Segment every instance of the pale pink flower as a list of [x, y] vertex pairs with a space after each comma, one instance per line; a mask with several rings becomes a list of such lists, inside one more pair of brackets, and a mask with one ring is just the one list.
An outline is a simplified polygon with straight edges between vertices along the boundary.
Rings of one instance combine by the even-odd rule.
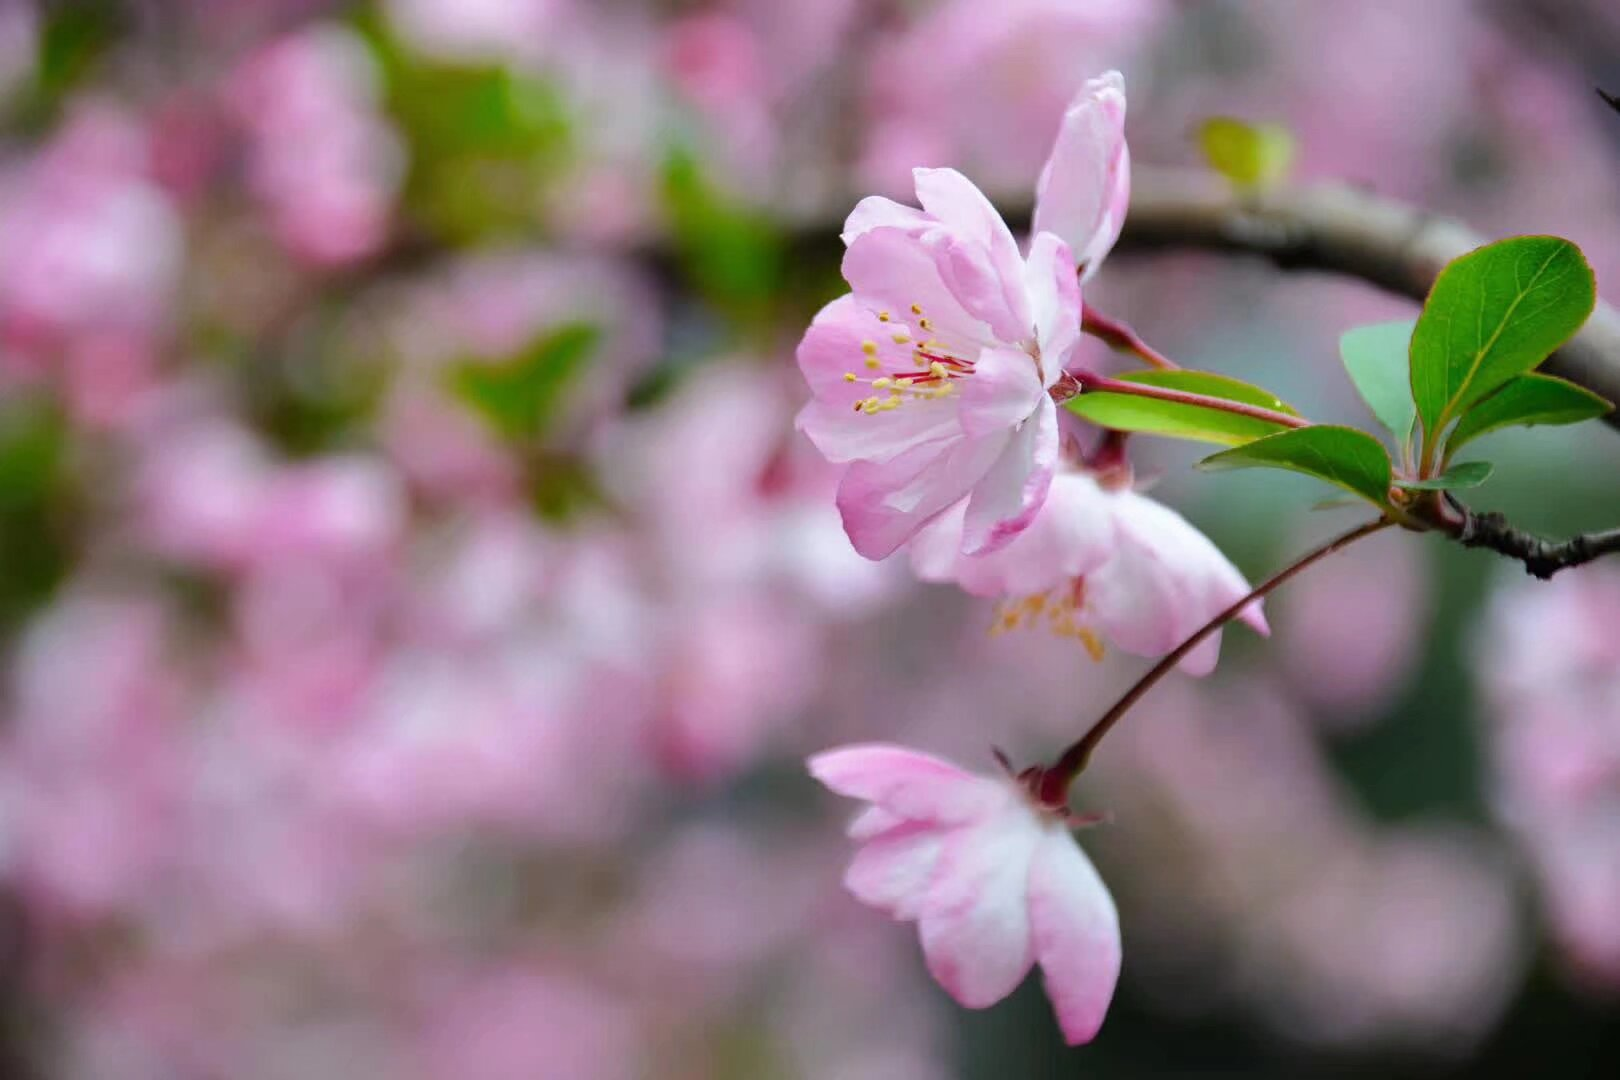
[[1068, 245], [1050, 233], [1035, 237], [1025, 258], [998, 213], [971, 182], [952, 169], [918, 169], [915, 176], [921, 211], [876, 196], [862, 201], [846, 222], [844, 273], [853, 291], [819, 312], [798, 349], [798, 362], [816, 397], [800, 413], [799, 425], [830, 461], [850, 464], [836, 498], [853, 545], [869, 559], [888, 556], [936, 515], [966, 496], [964, 547], [973, 552], [995, 549], [1025, 528], [1043, 502], [1057, 458], [1059, 425], [1049, 391], [1080, 341], [1080, 294]]
[[[1245, 578], [1204, 535], [1173, 510], [1131, 489], [1106, 486], [1092, 472], [1066, 468], [1054, 478], [1044, 509], [1024, 532], [999, 551], [977, 556], [962, 555], [960, 538], [966, 509], [959, 503], [920, 532], [909, 548], [914, 569], [925, 581], [953, 581], [973, 595], [1001, 597], [995, 630], [1045, 624], [1059, 635], [1079, 638], [1096, 659], [1101, 657], [1105, 640], [1132, 654], [1150, 656], [1164, 655], [1210, 619], [1250, 591]], [[1183, 669], [1198, 676], [1212, 671], [1218, 658], [1220, 635], [1217, 631], [1181, 661]], [[1268, 632], [1258, 601], [1240, 616], [1258, 632]]]
[[1048, 392], [1072, 358], [1080, 339], [1082, 300], [1073, 267], [1090, 276], [1117, 239], [1129, 194], [1129, 165], [1123, 130], [1125, 103], [1122, 77], [1111, 71], [1087, 83], [1069, 110], [1038, 185], [1034, 235], [1024, 256], [991, 202], [968, 179], [952, 169], [918, 169], [913, 173], [921, 211], [878, 196], [863, 200], [846, 221], [844, 275], [852, 291], [820, 311], [799, 347], [798, 362], [816, 397], [800, 414], [799, 425], [830, 461], [851, 464], [839, 488], [838, 504], [855, 549], [869, 558], [884, 558], [952, 504], [966, 498], [960, 549], [968, 555], [994, 551], [1028, 527], [1045, 499], [1058, 457], [1057, 412]]
[[1010, 994], [1038, 961], [1065, 1040], [1074, 1045], [1090, 1041], [1099, 1029], [1113, 993], [1122, 959], [1117, 912], [1108, 890], [1070, 834], [1065, 810], [1040, 804], [1014, 777], [989, 778], [972, 775], [941, 759], [893, 745], [866, 744], [839, 748], [810, 758], [810, 773], [834, 792], [872, 803], [849, 827], [849, 835], [862, 844], [845, 877], [845, 886], [861, 901], [903, 921], [917, 921], [928, 970], [959, 1003], [968, 1008], [985, 1008]]

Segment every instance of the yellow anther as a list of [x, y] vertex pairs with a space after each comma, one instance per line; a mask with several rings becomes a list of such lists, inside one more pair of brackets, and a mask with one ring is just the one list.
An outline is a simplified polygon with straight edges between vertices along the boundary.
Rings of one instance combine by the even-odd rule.
[[873, 380], [871, 384], [874, 389], [883, 389], [887, 388], [892, 384], [893, 380], [887, 377], [880, 377]]
[[920, 318], [918, 324], [923, 331], [928, 332], [932, 332], [932, 326], [931, 321], [927, 318]]
[[877, 316], [878, 320], [885, 323], [890, 322], [892, 317], [890, 313], [886, 311], [880, 311]]
[[1093, 662], [1102, 662], [1105, 652], [1103, 644], [1094, 632], [1087, 628], [1080, 628], [1077, 633], [1079, 638]]
[[911, 312], [915, 315], [921, 315], [923, 310], [919, 304], [913, 303], [910, 307]]
[[893, 342], [898, 345], [904, 345], [910, 342], [910, 335], [904, 332], [898, 332], [893, 335]]
[[864, 354], [870, 357], [876, 356], [878, 352], [878, 347], [875, 341], [867, 340], [862, 343], [862, 350]]
[[857, 377], [855, 373], [851, 372], [846, 372], [843, 377], [846, 382], [853, 383], [857, 381]]
[[949, 376], [949, 372], [942, 362], [936, 361], [931, 363], [929, 370], [934, 377], [941, 379], [947, 379]]
[[865, 367], [869, 370], [881, 370], [882, 366], [881, 362], [876, 357], [869, 357], [865, 362]]

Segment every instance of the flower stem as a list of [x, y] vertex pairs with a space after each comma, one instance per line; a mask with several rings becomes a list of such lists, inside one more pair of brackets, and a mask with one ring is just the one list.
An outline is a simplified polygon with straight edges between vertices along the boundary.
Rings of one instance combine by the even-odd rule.
[[1148, 345], [1132, 327], [1122, 321], [1117, 320], [1086, 306], [1083, 310], [1082, 330], [1098, 338], [1114, 348], [1133, 354], [1151, 366], [1164, 370], [1178, 370], [1180, 365]]
[[1065, 372], [1077, 392], [1105, 392], [1150, 398], [1235, 414], [1291, 428], [1311, 427], [1311, 422], [1296, 415], [1223, 398], [1113, 378], [1083, 371]]
[[1278, 572], [1218, 614], [1160, 660], [1129, 689], [1081, 738], [1069, 747], [1055, 764], [1044, 770], [1040, 785], [1041, 799], [1049, 805], [1065, 805], [1069, 786], [1086, 766], [1097, 745], [1130, 709], [1159, 681], [1196, 647], [1225, 624], [1235, 618], [1254, 601], [1261, 599], [1310, 566], [1360, 539], [1396, 523], [1388, 518], [1380, 518], [1361, 525], [1325, 543]]

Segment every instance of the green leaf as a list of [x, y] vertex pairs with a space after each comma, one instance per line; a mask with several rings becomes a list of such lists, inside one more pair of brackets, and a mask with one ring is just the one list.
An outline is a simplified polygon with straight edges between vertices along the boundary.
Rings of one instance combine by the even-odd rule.
[[1494, 466], [1487, 462], [1475, 462], [1459, 463], [1447, 469], [1441, 476], [1424, 480], [1403, 480], [1397, 481], [1400, 487], [1416, 490], [1451, 490], [1477, 487], [1485, 482], [1494, 471]]
[[1612, 404], [1597, 394], [1557, 377], [1536, 373], [1517, 377], [1473, 408], [1460, 420], [1448, 439], [1448, 451], [1452, 451], [1485, 434], [1508, 426], [1558, 425], [1571, 424], [1603, 416], [1613, 409]]
[[1198, 130], [1198, 141], [1206, 159], [1211, 166], [1238, 187], [1253, 190], [1262, 190], [1275, 184], [1286, 176], [1292, 164], [1295, 148], [1293, 136], [1286, 128], [1276, 124], [1254, 124], [1232, 117], [1217, 116], [1205, 120]]
[[[1098, 425], [1122, 431], [1136, 432], [1237, 446], [1289, 429], [1285, 425], [1201, 406], [1106, 391], [1089, 391], [1073, 397], [1066, 404], [1070, 411]], [[1238, 380], [1204, 371], [1139, 371], [1120, 377], [1122, 381], [1182, 391], [1263, 408], [1295, 416], [1294, 409], [1266, 390]]]
[[682, 268], [710, 299], [743, 311], [756, 311], [780, 294], [786, 262], [785, 239], [773, 218], [725, 191], [710, 180], [697, 154], [677, 148], [664, 163], [662, 195]]
[[1320, 425], [1285, 431], [1235, 449], [1220, 452], [1200, 462], [1200, 469], [1217, 470], [1256, 467], [1274, 467], [1303, 473], [1337, 485], [1382, 507], [1387, 505], [1392, 469], [1387, 452], [1376, 438], [1360, 430], [1330, 425]]
[[1411, 384], [1427, 441], [1435, 442], [1445, 425], [1512, 379], [1534, 369], [1578, 330], [1595, 307], [1595, 278], [1580, 249], [1570, 241], [1550, 236], [1523, 236], [1489, 244], [1451, 262], [1438, 276], [1417, 322], [1411, 342]]
[[1360, 395], [1379, 422], [1393, 434], [1398, 444], [1403, 445], [1410, 439], [1416, 416], [1416, 407], [1412, 398], [1408, 354], [1415, 320], [1403, 320], [1359, 327], [1346, 332], [1340, 339], [1341, 357], [1348, 374]]
[[528, 349], [506, 362], [467, 361], [451, 368], [446, 375], [449, 389], [483, 418], [496, 433], [509, 441], [522, 442], [544, 433], [562, 399], [563, 392], [581, 372], [601, 337], [600, 328], [586, 322], [565, 325], [537, 339]]

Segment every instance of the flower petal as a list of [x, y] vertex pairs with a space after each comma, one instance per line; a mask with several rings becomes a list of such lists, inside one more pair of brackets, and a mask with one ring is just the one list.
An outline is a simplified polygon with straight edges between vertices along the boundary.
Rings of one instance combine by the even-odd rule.
[[870, 415], [850, 407], [813, 400], [805, 405], [798, 415], [796, 424], [829, 462], [839, 464], [856, 461], [886, 462], [911, 449], [944, 439], [960, 430], [956, 408], [950, 399], [908, 401], [902, 408]]
[[[938, 245], [929, 241], [928, 235], [893, 226], [880, 226], [861, 233], [850, 243], [841, 267], [858, 303], [874, 312], [888, 313], [897, 321], [888, 340], [903, 345], [928, 337], [938, 341], [955, 354], [971, 359], [979, 349], [995, 343], [994, 334], [984, 322], [968, 312], [940, 276]], [[912, 319], [914, 306], [929, 319], [929, 331], [900, 324]]]
[[1115, 990], [1122, 959], [1117, 909], [1111, 896], [1092, 864], [1065, 829], [1050, 827], [1046, 829], [1029, 863], [1028, 904], [1035, 956], [1042, 969], [1045, 989], [1069, 1046], [1090, 1042], [1099, 1030]]
[[1014, 796], [1007, 808], [976, 826], [954, 832], [941, 855], [919, 921], [920, 938], [930, 974], [964, 1007], [981, 1008], [993, 1004], [1014, 990], [1030, 969], [1034, 959], [1027, 896], [1030, 861], [1041, 834], [1031, 810]]
[[[1246, 580], [1210, 540], [1173, 510], [1135, 492], [1122, 492], [1114, 496], [1117, 545], [1115, 557], [1087, 578], [1088, 607], [1106, 636], [1128, 652], [1150, 656], [1166, 654], [1199, 627], [1250, 590]], [[1218, 638], [1214, 635], [1182, 662], [1183, 670], [1196, 675], [1207, 674], [1214, 666], [1218, 653]], [[1264, 634], [1266, 624], [1257, 601], [1241, 617]]]
[[929, 216], [917, 209], [881, 196], [868, 196], [859, 202], [846, 220], [841, 238], [847, 246], [858, 236], [876, 227], [896, 227], [918, 230], [926, 228], [931, 224]]
[[959, 387], [960, 413], [962, 430], [969, 436], [977, 438], [1012, 429], [1035, 413], [1041, 400], [1048, 396], [1033, 358], [1020, 349], [1010, 348], [985, 349], [979, 354], [973, 374], [955, 384]]
[[1007, 799], [1007, 791], [998, 782], [971, 774], [938, 757], [891, 744], [855, 744], [814, 755], [807, 761], [810, 774], [836, 794], [866, 800], [902, 819], [948, 825], [974, 821]]
[[964, 518], [963, 553], [977, 556], [1004, 546], [1027, 528], [1042, 508], [1049, 490], [1059, 454], [1059, 434], [1055, 406], [1050, 397], [1042, 394], [1034, 414], [1009, 439], [1003, 452], [973, 489]]
[[1081, 336], [1082, 296], [1070, 247], [1053, 233], [1042, 232], [1035, 235], [1025, 267], [1025, 275], [1040, 352], [1044, 386], [1051, 388], [1069, 363]]
[[1014, 236], [994, 206], [967, 177], [953, 169], [914, 169], [913, 174], [919, 201], [945, 228], [936, 240], [940, 247], [942, 277], [966, 308], [992, 327], [1000, 341], [1020, 343], [1032, 337], [1032, 318], [1022, 276], [1023, 262]]
[[[847, 294], [829, 303], [818, 312], [796, 350], [796, 362], [817, 399], [845, 407], [873, 393], [868, 382], [849, 382], [845, 376], [853, 372], [861, 379], [913, 370], [916, 366], [909, 346], [897, 345], [892, 339], [892, 330], [877, 319], [874, 313]], [[870, 358], [878, 361], [879, 369], [867, 368], [868, 344], [872, 346]]]
[[1110, 498], [1087, 473], [1063, 470], [1054, 475], [1046, 501], [1029, 526], [1003, 548], [973, 557], [962, 554], [966, 502], [938, 516], [908, 546], [914, 572], [924, 581], [954, 581], [970, 594], [981, 596], [1026, 596], [1044, 592], [1092, 572], [1113, 555], [1114, 524]]
[[920, 915], [929, 885], [934, 877], [950, 831], [929, 823], [906, 822], [877, 835], [864, 844], [854, 857], [843, 879], [846, 888], [861, 902], [902, 920], [912, 920]]
[[1044, 166], [1037, 185], [1033, 232], [1052, 231], [1067, 242], [1083, 269], [1083, 278], [1091, 278], [1117, 240], [1128, 206], [1130, 187], [1130, 161], [1124, 130], [1126, 103], [1123, 77], [1115, 70], [1088, 81], [1068, 108], [1049, 159]]
[[848, 468], [839, 486], [837, 501], [845, 530], [857, 552], [869, 559], [884, 559], [912, 537], [936, 515], [966, 495], [994, 463], [1007, 441], [1007, 433], [987, 439], [951, 439], [925, 444], [883, 462], [857, 461]]

